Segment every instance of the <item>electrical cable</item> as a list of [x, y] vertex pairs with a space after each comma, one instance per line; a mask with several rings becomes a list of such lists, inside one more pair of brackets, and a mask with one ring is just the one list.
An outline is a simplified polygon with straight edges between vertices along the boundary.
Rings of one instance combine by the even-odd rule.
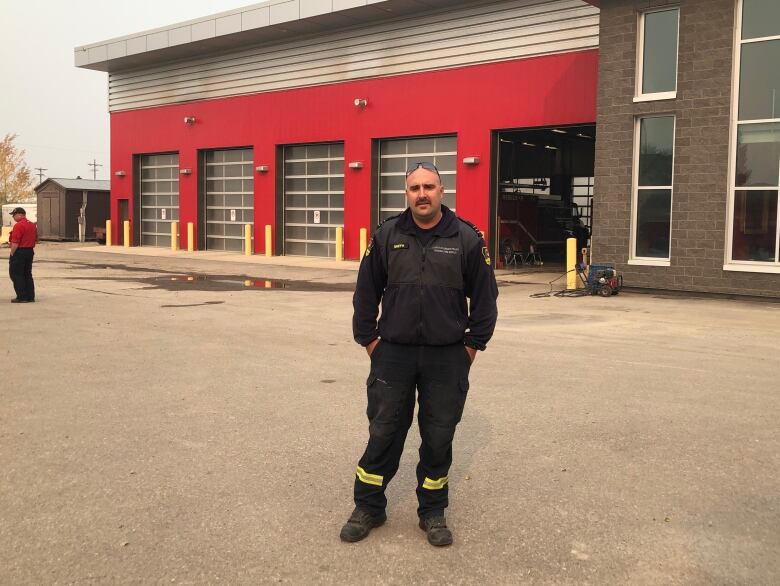
[[[548, 283], [550, 291], [531, 294], [528, 297], [535, 298], [545, 298], [554, 296], [559, 297], [581, 297], [591, 295], [591, 291], [587, 284], [587, 282], [582, 271], [577, 268], [575, 268], [561, 275]], [[582, 281], [585, 286], [585, 289], [576, 289], [572, 290], [564, 289], [560, 289], [554, 290], [554, 284], [558, 281], [567, 277], [571, 272], [575, 272]]]

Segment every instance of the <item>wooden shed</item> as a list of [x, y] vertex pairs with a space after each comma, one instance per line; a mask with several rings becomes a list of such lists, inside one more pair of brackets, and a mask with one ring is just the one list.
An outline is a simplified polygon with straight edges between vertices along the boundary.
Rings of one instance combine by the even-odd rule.
[[82, 205], [87, 204], [84, 210], [85, 218], [85, 235], [87, 240], [96, 240], [95, 228], [104, 228], [106, 221], [110, 216], [110, 182], [102, 180], [48, 178], [35, 188], [38, 206], [38, 234], [41, 239], [56, 240], [79, 240], [79, 221]]

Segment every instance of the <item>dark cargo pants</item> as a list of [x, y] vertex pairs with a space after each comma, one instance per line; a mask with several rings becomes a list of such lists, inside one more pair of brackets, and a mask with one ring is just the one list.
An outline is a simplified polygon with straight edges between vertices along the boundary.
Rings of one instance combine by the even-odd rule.
[[385, 489], [397, 471], [405, 440], [413, 419], [416, 389], [419, 406], [418, 421], [421, 437], [417, 478], [418, 516], [424, 518], [441, 514], [448, 505], [448, 474], [452, 459], [452, 443], [456, 427], [461, 418], [469, 386], [470, 359], [464, 346], [460, 344], [445, 346], [419, 346], [392, 344], [381, 340], [371, 355], [371, 370], [367, 381], [369, 432], [368, 444], [358, 466], [354, 490], [355, 503], [360, 508], [374, 514], [384, 512], [386, 505]]
[[9, 257], [9, 275], [12, 281], [15, 292], [18, 299], [28, 301], [35, 301], [35, 294], [34, 281], [32, 275], [32, 268], [34, 253], [33, 248], [17, 248], [14, 254]]

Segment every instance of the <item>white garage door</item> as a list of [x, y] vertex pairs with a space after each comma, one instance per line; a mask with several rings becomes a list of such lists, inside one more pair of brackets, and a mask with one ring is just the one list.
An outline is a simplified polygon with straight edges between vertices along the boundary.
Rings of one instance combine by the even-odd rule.
[[179, 221], [179, 158], [178, 154], [141, 155], [140, 164], [141, 179], [140, 184], [141, 208], [141, 246], [169, 247], [171, 243], [171, 221]]
[[205, 154], [205, 223], [206, 249], [211, 250], [240, 251], [244, 250], [244, 224], [254, 225], [254, 217], [253, 149], [232, 149], [211, 151]]
[[290, 146], [284, 149], [284, 247], [286, 255], [335, 257], [336, 228], [344, 225], [344, 143]]

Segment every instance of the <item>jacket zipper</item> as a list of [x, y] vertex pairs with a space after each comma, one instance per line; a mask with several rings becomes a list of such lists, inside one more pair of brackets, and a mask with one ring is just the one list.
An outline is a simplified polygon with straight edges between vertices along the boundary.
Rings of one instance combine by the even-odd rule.
[[414, 237], [422, 248], [421, 267], [419, 281], [419, 314], [418, 335], [418, 339], [424, 342], [423, 333], [423, 274], [425, 270], [426, 254], [429, 247], [437, 237], [433, 236], [424, 247], [416, 235]]

